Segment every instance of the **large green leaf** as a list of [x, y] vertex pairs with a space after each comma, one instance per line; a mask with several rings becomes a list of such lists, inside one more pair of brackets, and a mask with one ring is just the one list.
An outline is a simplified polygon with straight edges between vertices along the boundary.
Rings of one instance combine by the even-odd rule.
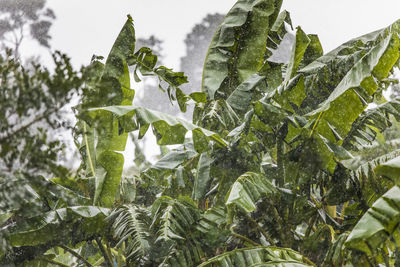
[[278, 15], [282, 0], [257, 0], [255, 1], [238, 1], [228, 14], [215, 35], [207, 55], [203, 73], [203, 89], [208, 95], [208, 100], [205, 104], [197, 105], [194, 114], [194, 120], [200, 125], [224, 135], [239, 125], [241, 116], [245, 115], [252, 100], [260, 99], [265, 91], [272, 90], [281, 83], [282, 77], [281, 65], [267, 61], [282, 41], [286, 32], [286, 24], [291, 25], [290, 14], [285, 10]]
[[250, 103], [252, 96], [253, 96], [255, 87], [265, 79], [265, 77], [259, 75], [259, 74], [255, 74], [251, 76], [237, 87], [232, 93], [227, 100], [227, 102], [230, 106], [234, 108], [242, 111], [246, 111]]
[[108, 107], [94, 108], [89, 110], [89, 114], [94, 117], [100, 112], [101, 113], [105, 112], [110, 114], [118, 121], [124, 132], [128, 132], [139, 129], [139, 135], [142, 136], [147, 132], [149, 126], [152, 125], [159, 145], [163, 145], [182, 144], [185, 140], [185, 136], [188, 131], [192, 131], [192, 137], [195, 149], [200, 152], [209, 150], [208, 146], [208, 142], [212, 140], [224, 147], [227, 143], [217, 134], [206, 129], [202, 128], [183, 119], [157, 111], [133, 106], [110, 106]]
[[190, 229], [200, 216], [199, 211], [192, 200], [186, 197], [182, 197], [178, 199], [173, 199], [167, 196], [162, 196], [155, 201], [152, 207], [152, 213], [153, 221], [152, 226], [157, 229], [157, 238], [155, 242], [175, 240], [185, 240], [190, 234]]
[[41, 176], [33, 176], [31, 177], [27, 177], [30, 185], [34, 190], [39, 195], [44, 199], [50, 200], [54, 200], [56, 201], [60, 199], [64, 201], [67, 205], [71, 206], [80, 205], [89, 205], [91, 200], [81, 195], [76, 192], [57, 184], [52, 181], [48, 180]]
[[198, 200], [203, 199], [207, 192], [210, 186], [211, 179], [210, 174], [210, 166], [213, 161], [211, 157], [209, 152], [205, 152], [200, 155], [200, 156], [197, 168], [194, 182], [193, 195], [194, 200]]
[[314, 266], [310, 261], [303, 256], [297, 252], [293, 250], [285, 248], [271, 247], [254, 247], [248, 248], [238, 249], [228, 252], [222, 254], [208, 260], [200, 265], [198, 267], [217, 266], [235, 267], [238, 266], [280, 266], [284, 267], [295, 266]]
[[[281, 89], [282, 95], [273, 95], [274, 99], [286, 109], [301, 115], [305, 113], [309, 123], [302, 123], [303, 130], [294, 124], [290, 124], [286, 138], [286, 142], [292, 142], [292, 140], [303, 140], [303, 142], [311, 137], [314, 146], [313, 150], [320, 159], [319, 168], [326, 169], [333, 173], [336, 166], [336, 160], [341, 159], [342, 155], [349, 154], [340, 147], [343, 141], [350, 132], [353, 124], [357, 120], [369, 103], [373, 101], [372, 97], [381, 85], [381, 81], [389, 76], [399, 57], [399, 50], [400, 44], [397, 32], [397, 22], [390, 27], [361, 37], [350, 41], [329, 53], [319, 58], [298, 72], [289, 84], [294, 90]], [[297, 97], [288, 100], [292, 95]], [[294, 100], [300, 101], [294, 104]]]
[[106, 219], [113, 224], [111, 229], [114, 237], [118, 240], [117, 247], [126, 242], [125, 253], [128, 260], [139, 260], [147, 254], [150, 248], [149, 241], [148, 241], [150, 233], [149, 234], [148, 215], [148, 211], [136, 205], [125, 205], [116, 209]]
[[242, 208], [247, 212], [253, 212], [256, 208], [256, 203], [262, 196], [266, 196], [278, 192], [274, 185], [263, 175], [256, 173], [249, 172], [240, 176], [235, 182], [232, 186], [227, 196], [225, 204], [228, 206], [234, 204]]
[[184, 162], [189, 159], [199, 154], [192, 150], [172, 150], [165, 155], [153, 165], [152, 165], [150, 169], [161, 170], [173, 170], [175, 169]]
[[[397, 27], [398, 21], [389, 27], [351, 40], [343, 44], [337, 48], [313, 61], [312, 63], [299, 70], [299, 74], [303, 74], [306, 80], [307, 98], [303, 104], [301, 112], [306, 113], [315, 110], [322, 103], [327, 100], [329, 96], [342, 81], [348, 73], [362, 58], [387, 37], [389, 31], [397, 31]], [[368, 80], [365, 86], [370, 87], [374, 85], [374, 80]]]
[[375, 172], [380, 175], [383, 175], [391, 179], [398, 184], [399, 184], [400, 180], [400, 157], [396, 157], [396, 158], [390, 160], [376, 167]]
[[27, 246], [36, 246], [50, 243], [53, 244], [67, 244], [70, 242], [77, 242], [77, 240], [81, 241], [81, 238], [88, 238], [95, 234], [104, 232], [106, 225], [104, 220], [109, 213], [108, 208], [101, 208], [93, 206], [74, 206], [50, 211], [42, 215], [20, 221], [17, 225], [10, 227], [9, 231], [8, 238], [12, 246], [16, 247]]
[[[81, 118], [85, 120], [83, 123], [84, 147], [86, 148], [86, 164], [92, 176], [96, 178], [95, 185], [95, 191], [93, 199], [94, 204], [99, 203], [104, 206], [108, 207], [113, 205], [115, 197], [121, 178], [124, 161], [123, 155], [116, 151], [124, 151], [127, 138], [127, 133], [119, 134], [119, 129], [118, 122], [111, 113], [99, 112], [95, 118], [89, 119], [82, 114]], [[134, 92], [130, 87], [130, 78], [127, 60], [133, 54], [135, 47], [135, 34], [131, 17], [128, 15], [128, 19], [118, 36], [110, 52], [103, 68], [98, 68], [96, 75], [100, 77], [90, 85], [94, 88], [84, 94], [82, 108], [86, 109], [96, 107], [106, 106], [110, 104], [119, 105], [131, 105], [134, 96]], [[100, 65], [95, 62], [93, 64]]]
[[360, 250], [368, 254], [376, 253], [376, 249], [378, 248], [391, 237], [399, 244], [400, 242], [400, 234], [398, 225], [400, 221], [400, 187], [395, 186], [387, 192], [372, 205], [372, 206], [358, 222], [351, 232], [345, 243], [348, 248]]
[[236, 87], [258, 71], [262, 67], [265, 54], [267, 50], [267, 45], [269, 29], [272, 27], [278, 15], [282, 2], [281, 0], [239, 0], [228, 13], [221, 24], [218, 28], [211, 43], [204, 65], [202, 87], [208, 94], [209, 99], [214, 99], [216, 91], [221, 91], [220, 93], [229, 95], [232, 86]]
[[[398, 121], [400, 121], [400, 102], [395, 99], [368, 109], [363, 112], [352, 125], [351, 129], [343, 141], [343, 146], [346, 148], [351, 148], [357, 150], [362, 149], [366, 144], [370, 144], [378, 137], [384, 139], [381, 133], [385, 130], [392, 125], [388, 115], [392, 115]], [[385, 140], [381, 140], [380, 142], [385, 142]]]
[[[175, 72], [170, 69], [163, 66], [156, 66], [157, 62], [157, 56], [152, 53], [151, 49], [146, 47], [141, 47], [129, 60], [129, 65], [135, 65], [134, 76], [137, 83], [141, 81], [137, 73], [138, 69], [142, 75], [147, 76], [151, 75], [158, 77], [159, 81], [159, 85], [160, 89], [165, 90], [167, 93], [171, 101], [176, 100], [182, 112], [186, 112], [186, 103], [189, 97], [185, 95], [179, 87], [183, 84], [188, 82], [187, 77], [181, 72]], [[167, 84], [167, 88], [163, 88], [163, 84]]]
[[294, 44], [292, 49], [290, 61], [289, 60], [284, 83], [288, 83], [290, 79], [294, 77], [303, 58], [305, 52], [311, 41], [310, 39], [304, 32], [300, 27], [298, 27], [296, 32], [296, 36]]
[[[316, 130], [331, 141], [337, 141], [331, 129], [333, 126], [340, 136], [345, 136], [350, 130], [352, 124], [358, 117], [364, 109], [366, 105], [363, 97], [364, 93], [371, 96], [378, 88], [375, 81], [379, 81], [387, 77], [399, 57], [399, 50], [400, 44], [398, 35], [396, 34], [390, 34], [377, 43], [374, 47], [353, 66], [325, 101], [321, 104], [319, 108], [311, 113], [316, 115], [320, 118], [317, 125]], [[347, 108], [349, 112], [344, 112], [343, 107]]]

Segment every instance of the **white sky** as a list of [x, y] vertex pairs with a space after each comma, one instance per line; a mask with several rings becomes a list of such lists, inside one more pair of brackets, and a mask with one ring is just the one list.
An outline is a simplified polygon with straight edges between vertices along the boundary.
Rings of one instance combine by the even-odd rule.
[[[51, 30], [52, 40], [52, 48], [67, 53], [76, 67], [87, 64], [93, 54], [106, 56], [124, 22], [128, 13], [133, 16], [137, 37], [147, 37], [153, 34], [164, 41], [164, 46], [165, 63], [167, 67], [179, 68], [179, 58], [185, 54], [185, 49], [183, 41], [186, 35], [196, 23], [200, 22], [207, 13], [226, 13], [236, 1], [231, 0], [90, 0], [48, 0], [48, 5], [55, 11], [57, 18]], [[318, 34], [326, 52], [350, 39], [386, 26], [400, 18], [400, 0], [284, 0], [283, 8], [291, 12], [292, 19], [294, 26], [301, 25], [305, 32]], [[34, 54], [42, 50], [27, 43], [24, 54]], [[49, 63], [49, 55], [43, 51], [43, 60]]]

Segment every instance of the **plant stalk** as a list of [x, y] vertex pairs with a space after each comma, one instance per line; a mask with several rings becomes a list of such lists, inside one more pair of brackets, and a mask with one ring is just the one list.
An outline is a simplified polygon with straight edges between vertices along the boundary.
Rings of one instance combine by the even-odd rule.
[[240, 239], [253, 245], [254, 246], [261, 246], [261, 245], [257, 243], [245, 236], [241, 235], [237, 233], [232, 230], [231, 231], [232, 235], [238, 238], [239, 239]]
[[36, 259], [39, 259], [41, 261], [53, 264], [54, 265], [64, 267], [70, 267], [70, 266], [60, 262], [50, 259], [48, 259], [43, 257], [39, 257]]
[[77, 258], [89, 267], [93, 267], [93, 265], [92, 265], [83, 257], [78, 253], [68, 247], [64, 245], [60, 245], [59, 247], [68, 252]]
[[109, 267], [113, 267], [113, 265], [112, 261], [104, 247], [100, 239], [99, 238], [95, 238], [96, 242], [97, 243], [100, 250], [105, 260], [107, 266]]
[[[283, 222], [282, 218], [280, 217], [279, 213], [274, 205], [271, 203], [272, 208], [273, 212], [273, 214], [275, 218], [277, 224], [277, 228], [281, 239], [282, 244], [285, 246], [287, 245], [287, 239], [284, 232], [282, 228]], [[288, 247], [290, 247], [289, 245]]]
[[246, 213], [245, 214], [246, 218], [258, 229], [265, 238], [270, 244], [270, 245], [274, 245], [274, 241], [272, 239], [258, 223], [257, 221], [256, 221], [250, 216]]
[[305, 238], [307, 238], [310, 234], [313, 227], [318, 218], [318, 214], [316, 215], [312, 218], [310, 220], [309, 226], [308, 226], [306, 231], [305, 234]]

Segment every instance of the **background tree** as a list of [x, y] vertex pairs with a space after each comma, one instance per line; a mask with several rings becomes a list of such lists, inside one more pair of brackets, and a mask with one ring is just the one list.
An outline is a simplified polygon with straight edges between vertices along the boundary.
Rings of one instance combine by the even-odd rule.
[[[47, 85], [43, 73], [49, 72], [37, 63], [40, 59], [40, 55], [32, 55], [24, 61], [20, 57], [20, 47], [23, 42], [36, 41], [43, 47], [50, 48], [50, 28], [56, 17], [52, 9], [46, 7], [46, 0], [29, 0], [25, 1], [15, 0], [0, 0], [0, 41], [2, 48], [10, 47], [13, 57], [9, 54], [4, 55], [5, 64], [14, 61], [16, 66], [15, 70], [7, 69], [2, 70], [5, 76], [7, 71], [16, 72], [27, 79], [27, 85], [32, 86], [32, 92], [25, 92], [22, 86], [22, 81], [17, 79], [6, 81], [13, 84], [17, 88], [14, 95], [7, 95], [9, 103], [3, 106], [5, 109], [11, 107], [16, 101], [20, 101], [19, 108], [21, 117], [13, 121], [17, 115], [13, 113], [12, 118], [13, 125], [5, 124], [2, 125], [17, 128], [19, 122], [23, 127], [27, 120], [27, 116], [24, 112], [24, 106], [29, 112], [29, 117], [37, 119], [28, 130], [36, 129], [40, 128], [47, 140], [52, 142], [58, 140], [59, 143], [58, 148], [65, 147], [66, 142], [74, 143], [68, 132], [55, 126], [55, 120], [65, 121], [73, 117], [71, 109], [66, 108], [67, 105], [71, 106], [70, 100], [76, 100], [77, 97], [73, 98], [61, 89], [58, 97], [56, 101], [62, 102], [61, 107], [57, 112], [57, 115], [51, 119], [43, 118], [43, 110], [49, 105], [48, 114], [53, 113], [51, 105], [55, 105], [54, 101], [50, 99], [51, 93], [46, 91], [55, 90]], [[54, 60], [58, 61], [57, 69], [61, 73], [61, 68], [65, 68], [65, 78], [69, 75], [72, 70], [67, 57], [58, 53], [53, 53]], [[69, 145], [69, 151], [58, 150], [56, 157], [69, 167], [74, 166], [74, 163], [66, 161], [74, 157], [72, 155], [66, 156], [67, 153], [73, 153], [75, 150]], [[34, 94], [36, 96], [30, 99], [37, 102], [36, 97], [43, 96], [49, 97], [47, 99], [43, 98], [42, 107], [37, 107], [38, 104], [30, 103], [18, 94], [26, 94], [26, 98]], [[71, 126], [71, 122], [64, 122], [64, 126], [68, 125]], [[9, 89], [4, 88], [4, 94]], [[17, 160], [16, 165], [21, 163]], [[62, 99], [65, 95], [66, 99]], [[56, 149], [52, 152], [56, 153]], [[23, 164], [19, 166], [23, 168]], [[65, 66], [60, 66], [65, 63]], [[61, 113], [63, 117], [61, 120]]]
[[224, 15], [217, 13], [213, 14], [209, 14], [204, 17], [201, 22], [195, 25], [192, 29], [190, 33], [188, 33], [184, 41], [186, 48], [186, 55], [180, 59], [180, 68], [185, 71], [189, 81], [190, 82], [183, 87], [190, 93], [191, 92], [200, 91], [201, 87], [201, 80], [205, 58], [208, 48], [215, 32], [218, 26], [222, 21]]
[[23, 170], [30, 173], [47, 174], [51, 172], [60, 175], [53, 167], [58, 166], [57, 152], [62, 148], [62, 144], [55, 136], [51, 136], [59, 127], [64, 131], [73, 126], [65, 119], [66, 106], [78, 91], [82, 83], [81, 79], [73, 69], [67, 56], [57, 52], [53, 57], [56, 66], [53, 74], [47, 69], [38, 64], [34, 64], [28, 68], [24, 67], [12, 57], [12, 50], [7, 50], [7, 54], [0, 57], [1, 88], [0, 101], [1, 110], [0, 115], [0, 172], [8, 172], [12, 173], [18, 170]]
[[14, 56], [18, 58], [22, 41], [28, 36], [37, 41], [41, 45], [47, 48], [51, 47], [49, 41], [51, 38], [49, 31], [53, 22], [55, 15], [52, 9], [46, 7], [46, 0], [0, 0], [0, 38], [3, 47], [8, 46], [14, 50]]

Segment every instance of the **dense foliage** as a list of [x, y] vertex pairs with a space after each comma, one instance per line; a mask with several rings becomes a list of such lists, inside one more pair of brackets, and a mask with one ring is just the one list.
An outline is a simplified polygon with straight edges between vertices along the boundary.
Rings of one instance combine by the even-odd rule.
[[[4, 205], [3, 214], [1, 263], [29, 266], [191, 266], [376, 266], [396, 266], [400, 264], [399, 237], [400, 205], [398, 181], [400, 177], [400, 151], [393, 146], [368, 162], [354, 160], [352, 154], [361, 155], [378, 141], [383, 144], [393, 122], [400, 119], [400, 103], [397, 99], [385, 100], [381, 93], [396, 81], [392, 77], [393, 70], [399, 66], [400, 20], [385, 28], [349, 41], [325, 55], [318, 38], [297, 27], [289, 64], [280, 64], [268, 61], [292, 23], [288, 11], [280, 11], [282, 0], [238, 0], [216, 31], [205, 59], [201, 91], [185, 95], [180, 87], [188, 81], [184, 74], [157, 64], [157, 56], [146, 46], [135, 51], [135, 32], [129, 16], [104, 64], [97, 56], [85, 71], [82, 102], [76, 108], [78, 121], [75, 132], [76, 143], [82, 155], [82, 166], [74, 177], [44, 177], [31, 173], [23, 177], [30, 198], [15, 205]], [[157, 77], [172, 102], [176, 101], [183, 112], [190, 103], [196, 104], [192, 122], [157, 111], [131, 105], [135, 91], [131, 87], [130, 68], [137, 83], [144, 76], [152, 75]], [[154, 131], [159, 146], [176, 145], [157, 162], [136, 176], [123, 172], [124, 160], [123, 154], [129, 133], [136, 131], [141, 139], [150, 128]], [[4, 186], [9, 178], [3, 174], [1, 182]], [[10, 191], [7, 187], [1, 186], [2, 195]]]

